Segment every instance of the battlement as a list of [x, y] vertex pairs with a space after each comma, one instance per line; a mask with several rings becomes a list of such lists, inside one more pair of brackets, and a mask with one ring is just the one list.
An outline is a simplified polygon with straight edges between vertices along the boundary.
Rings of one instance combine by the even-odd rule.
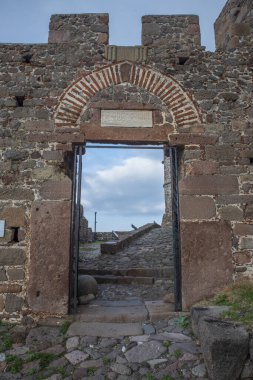
[[246, 44], [247, 45], [252, 43], [253, 33], [253, 4], [252, 0], [229, 0], [226, 4], [221, 13], [215, 22], [214, 26], [215, 30], [216, 49], [234, 49]]
[[48, 43], [73, 43], [104, 44], [104, 45], [108, 44], [109, 29], [108, 25], [109, 21], [109, 15], [104, 13], [99, 14], [93, 13], [95, 14], [66, 14], [52, 15], [50, 21], [49, 30], [49, 34]]
[[201, 47], [201, 41], [199, 21], [199, 17], [195, 15], [175, 15], [167, 16], [163, 15], [159, 16], [155, 15], [142, 16], [142, 43], [144, 46], [151, 45], [169, 45], [181, 50], [192, 50]]
[[[199, 17], [194, 15], [178, 15], [168, 16], [164, 15], [158, 16], [152, 15], [142, 16], [142, 45], [146, 46], [159, 45], [164, 45], [173, 47], [177, 49], [189, 51], [200, 47], [200, 34]], [[52, 15], [49, 30], [49, 43], [67, 43], [100, 44], [107, 45], [109, 38], [109, 14], [67, 14], [65, 15]]]

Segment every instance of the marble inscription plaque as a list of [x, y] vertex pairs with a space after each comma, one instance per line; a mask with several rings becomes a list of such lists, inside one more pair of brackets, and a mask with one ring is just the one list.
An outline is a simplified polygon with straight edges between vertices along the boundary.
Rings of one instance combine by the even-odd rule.
[[139, 128], [150, 128], [153, 126], [152, 117], [152, 111], [136, 110], [101, 110], [101, 127], [116, 127]]

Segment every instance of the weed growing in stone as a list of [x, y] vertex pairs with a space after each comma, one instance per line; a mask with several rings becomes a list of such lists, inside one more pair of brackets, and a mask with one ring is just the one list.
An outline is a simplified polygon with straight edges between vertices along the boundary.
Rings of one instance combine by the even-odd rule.
[[2, 338], [2, 342], [4, 347], [4, 350], [8, 350], [12, 348], [12, 343], [11, 339], [8, 335], [4, 335]]
[[47, 367], [51, 362], [57, 358], [58, 357], [54, 354], [50, 353], [45, 353], [41, 352], [37, 353], [31, 353], [33, 352], [29, 353], [27, 358], [26, 362], [30, 362], [32, 361], [39, 360], [39, 362], [41, 369], [43, 369]]
[[155, 380], [155, 378], [153, 374], [148, 373], [147, 375], [146, 373], [146, 380]]
[[7, 367], [7, 371], [8, 371], [13, 374], [17, 374], [22, 368], [23, 364], [23, 360], [20, 358], [14, 355], [10, 355], [6, 357]]
[[103, 357], [102, 361], [103, 359], [103, 362], [104, 365], [109, 365], [110, 363], [110, 359], [107, 357]]
[[91, 367], [89, 369], [88, 367], [87, 374], [88, 376], [92, 376], [95, 375], [96, 369], [97, 368]]
[[190, 318], [187, 316], [182, 316], [178, 318], [176, 322], [176, 325], [181, 328], [184, 328], [185, 329], [190, 327]]
[[60, 328], [60, 333], [61, 335], [65, 335], [67, 331], [71, 324], [71, 322], [69, 321], [65, 321]]
[[164, 347], [168, 347], [167, 348], [171, 346], [172, 342], [170, 341], [163, 341], [163, 343], [162, 343]]
[[36, 368], [31, 369], [28, 373], [28, 375], [32, 376], [33, 375], [37, 373], [37, 372]]
[[178, 359], [183, 356], [183, 354], [181, 350], [180, 349], [176, 349], [173, 354], [177, 359]]
[[160, 379], [163, 380], [175, 380], [174, 377], [170, 376], [171, 375], [168, 375], [164, 376]]
[[65, 368], [63, 367], [57, 367], [55, 370], [55, 372], [60, 373], [58, 374], [62, 375], [63, 378], [67, 376], [67, 372]]

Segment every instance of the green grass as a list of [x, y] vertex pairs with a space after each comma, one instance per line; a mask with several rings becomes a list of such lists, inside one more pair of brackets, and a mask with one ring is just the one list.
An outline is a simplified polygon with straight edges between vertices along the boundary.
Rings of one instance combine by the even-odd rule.
[[186, 316], [182, 316], [178, 318], [176, 322], [176, 325], [181, 328], [185, 329], [189, 328], [191, 324], [190, 317]]
[[155, 380], [155, 378], [153, 374], [148, 373], [147, 375], [146, 373], [146, 380]]
[[170, 376], [171, 375], [168, 375], [164, 376], [160, 379], [163, 380], [175, 380], [174, 377]]
[[8, 371], [13, 374], [15, 374], [19, 373], [22, 368], [23, 364], [23, 360], [20, 358], [14, 355], [8, 355], [6, 359], [7, 365], [7, 371]]
[[10, 336], [6, 335], [4, 335], [3, 337], [2, 335], [2, 340], [4, 348], [4, 350], [8, 350], [12, 348], [12, 342]]
[[164, 347], [168, 348], [169, 347], [171, 346], [172, 342], [170, 341], [163, 341], [163, 343], [162, 343]]
[[43, 369], [47, 367], [51, 362], [57, 358], [58, 357], [54, 354], [50, 353], [44, 353], [42, 352], [36, 353], [30, 352], [27, 357], [26, 362], [30, 362], [34, 361], [39, 360], [40, 368]]
[[178, 359], [183, 356], [183, 354], [181, 350], [180, 349], [176, 349], [173, 354], [177, 359]]
[[229, 310], [224, 312], [222, 315], [223, 318], [232, 320], [237, 321], [246, 325], [253, 328], [253, 283], [244, 283], [236, 284], [229, 287], [225, 289], [214, 297], [213, 302], [216, 305], [224, 305], [229, 306]]
[[[14, 355], [7, 355], [6, 359], [7, 365], [7, 371], [11, 372], [13, 374], [19, 373], [25, 363], [32, 362], [38, 360], [40, 365], [40, 369], [45, 369], [51, 362], [57, 358], [57, 356], [51, 353], [35, 352], [29, 352], [27, 355], [26, 359], [21, 359], [21, 358]], [[38, 370], [32, 369], [30, 375], [33, 375]]]
[[96, 368], [91, 367], [87, 369], [87, 375], [90, 376], [94, 376], [96, 372]]
[[71, 322], [69, 321], [65, 321], [60, 328], [60, 333], [61, 335], [65, 335], [68, 329], [71, 324]]
[[103, 364], [105, 365], [109, 365], [111, 361], [108, 357], [103, 357], [102, 361], [103, 359]]

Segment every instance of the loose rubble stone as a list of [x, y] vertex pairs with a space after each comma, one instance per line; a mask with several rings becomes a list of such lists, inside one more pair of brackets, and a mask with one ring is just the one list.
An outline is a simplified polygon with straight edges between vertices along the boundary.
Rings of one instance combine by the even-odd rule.
[[90, 294], [96, 295], [98, 290], [97, 283], [94, 277], [87, 275], [82, 275], [78, 277], [78, 290], [79, 296], [86, 296]]
[[193, 375], [201, 378], [205, 377], [206, 373], [206, 369], [204, 364], [200, 364], [197, 366], [192, 368], [192, 373]]
[[159, 365], [167, 362], [169, 360], [165, 359], [151, 359], [153, 360], [148, 360], [148, 364], [149, 364], [151, 368], [154, 368]]
[[143, 330], [144, 334], [151, 335], [156, 333], [156, 331], [153, 325], [151, 324], [143, 324]]
[[66, 348], [68, 351], [72, 349], [77, 347], [79, 344], [79, 337], [75, 336], [77, 337], [72, 337], [67, 339], [66, 344]]
[[44, 350], [56, 344], [56, 343], [60, 343], [63, 341], [63, 337], [59, 335], [59, 331], [57, 328], [51, 327], [37, 327], [32, 329], [31, 329], [27, 336], [26, 340], [26, 344], [31, 350], [36, 351]]
[[141, 363], [146, 361], [150, 359], [159, 357], [162, 353], [166, 352], [167, 350], [162, 344], [156, 341], [149, 341], [149, 342], [139, 345], [126, 352], [125, 355], [128, 361], [131, 362]]
[[80, 363], [89, 357], [89, 355], [82, 352], [83, 351], [77, 350], [75, 350], [69, 353], [65, 354], [65, 358], [73, 365], [79, 364]]
[[125, 365], [123, 364], [115, 363], [115, 364], [111, 366], [112, 371], [113, 371], [119, 374], [124, 375], [130, 375], [131, 373], [131, 369]]

